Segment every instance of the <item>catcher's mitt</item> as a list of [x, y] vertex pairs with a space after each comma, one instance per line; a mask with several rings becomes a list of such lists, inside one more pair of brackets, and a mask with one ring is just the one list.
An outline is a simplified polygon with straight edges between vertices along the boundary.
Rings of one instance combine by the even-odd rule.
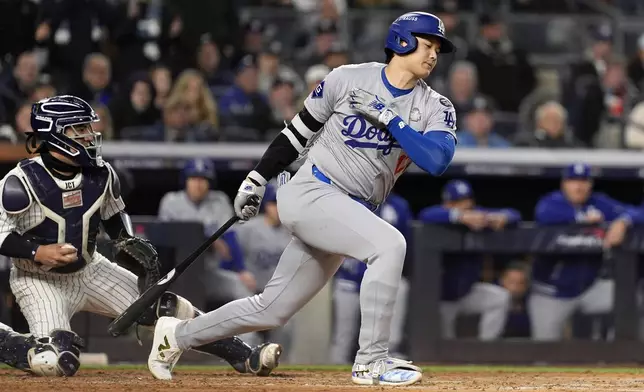
[[148, 240], [137, 237], [124, 237], [112, 242], [115, 249], [115, 260], [117, 264], [127, 269], [137, 275], [139, 290], [141, 293], [154, 284], [161, 278], [158, 254], [154, 246]]

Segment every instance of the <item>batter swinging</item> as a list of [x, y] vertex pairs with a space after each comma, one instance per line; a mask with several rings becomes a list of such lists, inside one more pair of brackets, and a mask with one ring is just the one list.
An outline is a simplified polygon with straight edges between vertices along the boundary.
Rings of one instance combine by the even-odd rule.
[[184, 350], [233, 335], [282, 326], [315, 295], [334, 275], [345, 256], [364, 261], [368, 266], [361, 288], [360, 299], [362, 322], [352, 378], [354, 383], [366, 385], [410, 385], [422, 380], [421, 369], [409, 362], [389, 357], [388, 346], [392, 313], [406, 251], [405, 239], [399, 231], [372, 212], [385, 200], [397, 179], [412, 162], [433, 175], [440, 175], [446, 170], [454, 155], [456, 122], [454, 108], [450, 101], [434, 91], [423, 81], [436, 66], [438, 54], [454, 51], [453, 44], [445, 37], [443, 22], [433, 14], [412, 12], [401, 16], [391, 25], [386, 42], [387, 64], [371, 63], [343, 66], [333, 70], [305, 101], [305, 107], [273, 141], [256, 167], [243, 182], [234, 201], [235, 212], [244, 221], [257, 214], [258, 205], [248, 202], [252, 195], [263, 196], [267, 182], [294, 161], [307, 145], [308, 140], [319, 134], [308, 153], [306, 161], [292, 179], [277, 191], [279, 217], [293, 235], [263, 293], [235, 301], [205, 315], [186, 321], [163, 317], [157, 322], [153, 345], [148, 361], [149, 370], [157, 379], [171, 379], [173, 367]]

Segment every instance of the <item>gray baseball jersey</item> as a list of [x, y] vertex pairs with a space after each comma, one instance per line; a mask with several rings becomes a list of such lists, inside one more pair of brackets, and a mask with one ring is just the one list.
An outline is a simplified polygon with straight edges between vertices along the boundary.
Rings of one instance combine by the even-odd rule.
[[264, 216], [260, 215], [251, 219], [242, 225], [238, 225], [235, 230], [243, 253], [246, 269], [254, 275], [257, 282], [258, 289], [262, 290], [268, 282], [273, 274], [281, 255], [291, 239], [291, 233], [283, 226], [272, 226], [267, 223]]
[[305, 101], [306, 108], [316, 120], [325, 123], [324, 128], [318, 132], [319, 136], [308, 152], [308, 158], [314, 164], [341, 189], [350, 194], [361, 197], [376, 204], [382, 203], [393, 187], [396, 180], [407, 168], [411, 161], [386, 129], [379, 129], [372, 125], [350, 108], [348, 99], [350, 91], [354, 88], [360, 88], [381, 97], [385, 102], [393, 104], [395, 110], [407, 124], [418, 132], [445, 131], [454, 134], [456, 127], [456, 117], [454, 108], [450, 101], [430, 88], [424, 81], [420, 80], [410, 93], [395, 98], [383, 82], [383, 76], [385, 64], [373, 62], [363, 64], [342, 66], [333, 70], [311, 95]]
[[[354, 88], [361, 88], [393, 105], [393, 110], [417, 132], [446, 131], [453, 134], [456, 128], [454, 107], [448, 100], [430, 89], [423, 81], [418, 81], [412, 90], [406, 93], [398, 91], [383, 77], [385, 64], [368, 63], [340, 67], [331, 72], [305, 101], [306, 112], [324, 127], [319, 130], [309, 128], [312, 122], [297, 115], [282, 132], [300, 154], [308, 148], [308, 157], [290, 181], [278, 189], [277, 204], [281, 221], [294, 236], [284, 251], [273, 276], [261, 294], [231, 302], [221, 308], [192, 320], [178, 323], [175, 334], [178, 346], [183, 349], [194, 347], [238, 333], [275, 328], [282, 325], [316, 295], [334, 275], [345, 257], [364, 261], [367, 265], [360, 291], [361, 327], [359, 337], [360, 348], [355, 357], [355, 364], [366, 365], [388, 357], [391, 324], [407, 247], [404, 235], [347, 194], [381, 204], [411, 161], [387, 130], [379, 129], [349, 107], [349, 92]], [[330, 179], [331, 183], [320, 178], [319, 171]]]

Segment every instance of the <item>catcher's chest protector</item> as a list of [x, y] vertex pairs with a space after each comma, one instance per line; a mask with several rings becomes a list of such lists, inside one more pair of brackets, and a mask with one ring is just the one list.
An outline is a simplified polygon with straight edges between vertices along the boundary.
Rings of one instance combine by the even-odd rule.
[[[26, 175], [30, 190], [37, 203], [41, 205], [45, 218], [43, 222], [28, 231], [26, 235], [36, 237], [36, 241], [42, 244], [64, 243], [71, 243], [78, 251], [78, 261], [51, 270], [52, 272], [63, 273], [69, 273], [77, 271], [84, 267], [91, 259], [96, 247], [96, 237], [99, 231], [99, 225], [101, 220], [100, 209], [107, 194], [109, 175], [108, 169], [99, 169], [84, 171], [81, 178], [77, 180], [64, 181], [66, 189], [62, 189], [43, 166], [33, 161], [22, 161], [20, 167]], [[64, 238], [60, 238], [62, 232]]]

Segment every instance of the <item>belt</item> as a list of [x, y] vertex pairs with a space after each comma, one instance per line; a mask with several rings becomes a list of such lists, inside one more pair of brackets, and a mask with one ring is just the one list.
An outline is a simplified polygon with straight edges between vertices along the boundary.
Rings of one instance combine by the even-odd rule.
[[[331, 179], [329, 178], [317, 168], [314, 164], [312, 167], [312, 173], [316, 178], [322, 182], [333, 185]], [[351, 195], [347, 195], [354, 200], [358, 202], [367, 208], [372, 211], [376, 211], [378, 209], [378, 205], [365, 200], [357, 196]]]

